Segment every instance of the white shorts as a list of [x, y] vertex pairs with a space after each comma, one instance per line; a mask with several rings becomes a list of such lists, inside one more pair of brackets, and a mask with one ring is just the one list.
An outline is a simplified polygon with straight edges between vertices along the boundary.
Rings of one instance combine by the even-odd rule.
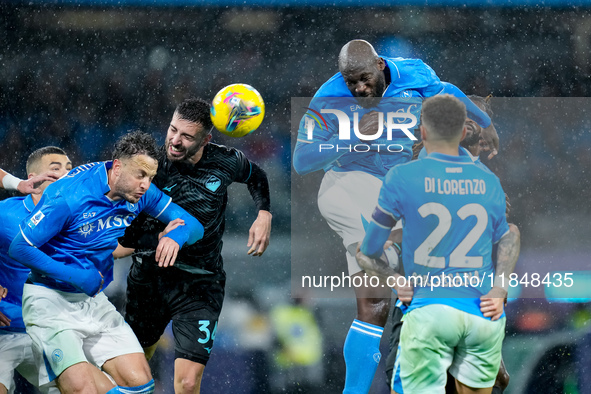
[[[40, 372], [36, 364], [32, 349], [32, 342], [30, 337], [25, 333], [15, 333], [0, 333], [0, 384], [4, 385], [8, 391], [8, 393], [12, 393], [14, 389], [14, 372], [15, 370], [28, 381], [35, 386], [39, 387], [39, 380]], [[60, 393], [54, 384], [52, 387], [46, 387], [44, 392], [49, 393]]]
[[121, 355], [144, 352], [130, 327], [108, 299], [102, 292], [93, 298], [81, 293], [67, 293], [31, 284], [25, 284], [23, 294], [23, 318], [27, 332], [31, 337], [37, 366], [46, 365], [47, 375], [40, 374], [39, 379], [40, 386], [46, 384], [53, 380], [69, 367], [80, 362], [88, 362], [100, 368], [107, 361]]
[[[318, 206], [321, 213], [333, 230], [342, 238], [345, 248], [362, 241], [365, 235], [365, 227], [371, 220], [373, 212], [376, 208], [382, 183], [380, 179], [367, 173], [359, 171], [341, 172], [330, 170], [324, 176], [318, 194]], [[346, 255], [350, 276], [362, 271], [356, 260], [354, 251], [347, 251]], [[395, 228], [400, 228], [400, 221]]]
[[400, 368], [400, 378], [404, 393], [445, 393], [447, 369], [460, 382], [472, 388], [487, 388], [493, 386], [500, 366], [502, 345], [505, 332], [505, 318], [494, 321], [462, 311], [447, 305], [433, 304], [414, 309], [405, 315], [400, 338], [400, 353], [394, 369]]

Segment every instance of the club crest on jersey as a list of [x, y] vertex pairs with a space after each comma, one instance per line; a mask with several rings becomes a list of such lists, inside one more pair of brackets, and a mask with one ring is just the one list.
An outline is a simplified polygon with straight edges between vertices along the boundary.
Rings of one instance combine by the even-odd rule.
[[60, 349], [55, 349], [52, 353], [52, 359], [55, 363], [59, 363], [63, 360], [64, 354], [63, 356], [63, 351]]
[[41, 212], [43, 211], [39, 211], [27, 222], [28, 226], [32, 229], [36, 227], [37, 224], [43, 219], [45, 215]]
[[408, 99], [412, 98], [412, 91], [407, 89], [400, 92], [400, 97], [404, 100], [410, 100]]
[[78, 229], [78, 231], [79, 233], [86, 238], [94, 229], [94, 225], [91, 223], [87, 223], [83, 225]]
[[211, 175], [208, 179], [205, 184], [208, 190], [215, 192], [221, 185], [221, 181], [217, 176], [213, 175]]
[[137, 210], [138, 206], [137, 204], [132, 203], [128, 201], [126, 202], [127, 208], [130, 212], [135, 212]]

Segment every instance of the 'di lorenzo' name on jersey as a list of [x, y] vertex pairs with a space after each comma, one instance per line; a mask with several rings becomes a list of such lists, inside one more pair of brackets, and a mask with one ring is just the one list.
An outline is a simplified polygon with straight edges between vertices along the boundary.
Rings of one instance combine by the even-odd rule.
[[482, 179], [443, 179], [431, 177], [425, 177], [424, 180], [425, 193], [432, 193], [444, 195], [467, 195], [471, 194], [476, 195], [482, 195], [486, 194], [486, 182]]

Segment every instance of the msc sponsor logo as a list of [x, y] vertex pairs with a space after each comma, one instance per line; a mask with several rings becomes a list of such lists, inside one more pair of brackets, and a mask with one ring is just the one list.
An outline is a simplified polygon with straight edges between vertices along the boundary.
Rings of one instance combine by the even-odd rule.
[[124, 227], [128, 227], [136, 216], [135, 214], [130, 213], [125, 215], [122, 214], [110, 216], [104, 219], [98, 219], [98, 221], [91, 223], [86, 223], [79, 227], [78, 230], [79, 234], [85, 237], [85, 238], [89, 235], [94, 231], [99, 232], [106, 229]]
[[97, 232], [104, 229], [108, 229], [112, 227], [126, 227], [130, 226], [131, 222], [137, 215], [131, 213], [126, 215], [118, 215], [110, 216], [104, 220], [99, 218]]

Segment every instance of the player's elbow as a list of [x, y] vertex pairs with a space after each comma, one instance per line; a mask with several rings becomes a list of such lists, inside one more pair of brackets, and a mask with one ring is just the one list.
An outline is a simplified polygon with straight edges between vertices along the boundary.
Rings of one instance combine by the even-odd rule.
[[305, 175], [313, 171], [310, 169], [303, 163], [299, 160], [298, 160], [294, 157], [293, 165], [295, 170], [297, 174], [301, 175]]
[[19, 233], [13, 240], [10, 245], [8, 252], [9, 257], [13, 259], [13, 260], [20, 261], [24, 251], [23, 248], [27, 246], [26, 242], [21, 234]]
[[298, 152], [297, 147], [294, 152], [293, 161], [293, 166], [296, 172], [300, 175], [305, 175], [312, 171], [308, 163], [306, 163], [305, 159], [304, 161], [301, 154], [298, 154]]
[[509, 223], [509, 233], [514, 235], [516, 239], [517, 242], [520, 242], [520, 232], [519, 227], [512, 223]]
[[313, 164], [310, 155], [306, 153], [307, 146], [296, 145], [293, 156], [293, 166], [296, 172], [300, 175], [305, 175], [318, 169], [313, 166]]

